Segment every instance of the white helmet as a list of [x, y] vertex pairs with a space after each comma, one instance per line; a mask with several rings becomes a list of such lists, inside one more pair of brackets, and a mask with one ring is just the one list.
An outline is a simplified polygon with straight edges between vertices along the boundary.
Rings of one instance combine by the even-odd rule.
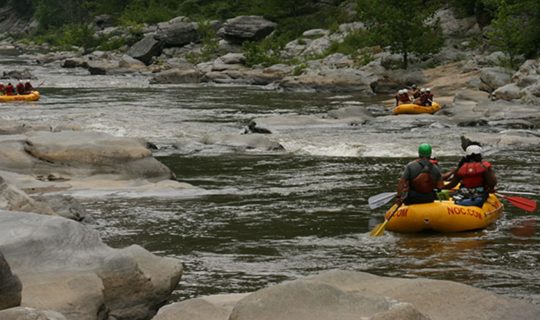
[[402, 89], [400, 89], [399, 91], [398, 89], [398, 94], [403, 94], [404, 93]]
[[471, 145], [466, 148], [466, 155], [471, 156], [469, 155], [477, 154], [481, 154], [482, 152], [482, 148], [480, 146], [476, 145]]
[[422, 89], [419, 91], [424, 92], [427, 90], [425, 88], [420, 88]]
[[430, 92], [431, 89], [430, 88], [426, 88], [426, 92]]

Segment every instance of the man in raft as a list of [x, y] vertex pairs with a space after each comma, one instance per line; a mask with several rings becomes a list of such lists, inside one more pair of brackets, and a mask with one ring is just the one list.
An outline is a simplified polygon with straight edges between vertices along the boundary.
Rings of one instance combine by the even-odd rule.
[[466, 147], [466, 155], [460, 164], [451, 181], [442, 188], [447, 189], [451, 189], [461, 183], [459, 191], [453, 197], [456, 204], [467, 206], [476, 206], [481, 207], [490, 194], [494, 192], [497, 180], [491, 164], [482, 159], [482, 147], [476, 144], [472, 144]]
[[407, 205], [411, 204], [426, 203], [432, 202], [437, 198], [436, 193], [436, 189], [440, 189], [442, 185], [441, 173], [439, 167], [430, 160], [432, 149], [431, 145], [424, 143], [419, 146], [418, 151], [419, 158], [407, 164], [398, 183], [397, 192], [397, 202], [398, 206], [402, 202]]
[[16, 88], [17, 94], [21, 95], [25, 94], [25, 89], [24, 84], [21, 79], [20, 81], [19, 79], [18, 85], [17, 83]]

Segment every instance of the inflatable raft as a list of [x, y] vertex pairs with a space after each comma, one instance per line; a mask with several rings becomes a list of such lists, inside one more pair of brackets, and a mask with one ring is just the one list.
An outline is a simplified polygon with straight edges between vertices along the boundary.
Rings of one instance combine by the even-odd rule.
[[33, 91], [29, 94], [19, 95], [0, 95], [0, 102], [25, 101], [35, 101], [39, 100], [41, 94], [37, 91]]
[[[490, 225], [502, 216], [503, 205], [495, 195], [491, 194], [484, 204], [482, 208], [474, 206], [461, 206], [456, 204], [451, 200], [436, 201], [432, 203], [407, 205], [402, 205], [387, 224], [386, 229], [390, 231], [405, 233], [411, 233], [427, 231], [444, 232], [458, 232], [482, 229]], [[395, 209], [395, 205], [386, 213], [385, 218], [388, 218]]]
[[441, 108], [439, 104], [437, 102], [433, 102], [431, 106], [424, 106], [413, 104], [403, 104], [398, 106], [393, 109], [393, 113], [394, 115], [403, 114], [416, 114], [427, 113], [432, 114], [436, 112]]

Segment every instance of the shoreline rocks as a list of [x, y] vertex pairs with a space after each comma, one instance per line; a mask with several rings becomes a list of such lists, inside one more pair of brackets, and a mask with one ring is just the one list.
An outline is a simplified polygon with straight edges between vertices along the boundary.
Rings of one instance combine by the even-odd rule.
[[135, 245], [121, 249], [113, 249], [104, 244], [96, 231], [77, 222], [59, 217], [53, 217], [30, 213], [12, 212], [0, 210], [0, 248], [11, 268], [19, 277], [23, 285], [22, 306], [44, 310], [53, 310], [61, 313], [69, 320], [100, 320], [112, 317], [119, 319], [149, 319], [168, 298], [182, 276], [183, 270], [182, 263], [175, 259], [158, 257]]

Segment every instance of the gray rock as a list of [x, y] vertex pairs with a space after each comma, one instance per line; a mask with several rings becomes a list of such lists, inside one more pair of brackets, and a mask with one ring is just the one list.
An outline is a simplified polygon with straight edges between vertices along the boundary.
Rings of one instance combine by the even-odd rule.
[[84, 68], [88, 68], [88, 63], [86, 59], [82, 58], [68, 58], [70, 59], [65, 59], [62, 65], [63, 68], [75, 68], [79, 67]]
[[330, 33], [330, 31], [325, 29], [311, 29], [303, 32], [302, 36], [305, 37], [317, 38], [329, 35]]
[[203, 299], [191, 299], [189, 300], [169, 305], [168, 305], [160, 309], [157, 314], [152, 320], [228, 320], [229, 318], [230, 311], [225, 308], [216, 306]]
[[153, 57], [161, 55], [162, 49], [162, 44], [160, 41], [156, 40], [154, 35], [152, 34], [146, 36], [141, 40], [134, 44], [127, 52], [128, 55], [132, 57], [141, 61], [147, 65], [151, 63]]
[[218, 58], [220, 59], [222, 63], [227, 64], [239, 64], [241, 65], [245, 63], [246, 59], [245, 55], [242, 53], [229, 53], [225, 55], [224, 55]]
[[196, 42], [200, 40], [200, 36], [198, 30], [198, 25], [190, 21], [185, 17], [177, 17], [166, 22], [158, 24], [158, 28], [155, 37], [158, 40], [162, 43], [164, 47], [179, 47], [183, 46], [192, 42]]
[[32, 308], [26, 307], [18, 307], [12, 308], [6, 310], [0, 311], [0, 319], [5, 320], [66, 320], [65, 316], [60, 313], [52, 311], [47, 310], [43, 311]]
[[131, 319], [136, 320], [149, 319], [168, 297], [177, 284], [182, 274], [182, 263], [175, 259], [158, 257], [138, 246], [132, 246], [122, 249], [112, 249], [102, 242], [97, 231], [71, 220], [28, 213], [0, 211], [0, 249], [4, 254], [6, 259], [23, 284], [22, 305], [43, 310], [53, 310], [61, 313], [71, 320]]
[[30, 79], [36, 79], [35, 75], [34, 77], [33, 75], [29, 69], [25, 69], [23, 70], [14, 70], [6, 72], [3, 72], [3, 76], [0, 78], [5, 79], [15, 79], [19, 80]]
[[393, 304], [382, 296], [370, 296], [360, 292], [349, 292], [328, 284], [311, 281], [293, 281], [288, 283], [281, 284], [268, 288], [260, 290], [239, 301], [234, 308], [229, 318], [231, 320], [271, 320], [275, 319], [286, 320], [310, 320], [314, 319], [323, 320], [355, 320], [389, 310]]
[[151, 84], [174, 84], [193, 83], [197, 83], [201, 82], [202, 75], [200, 71], [193, 67], [191, 68], [174, 68], [169, 70], [163, 71], [154, 76], [150, 81]]
[[267, 20], [260, 16], [239, 16], [234, 18], [227, 20], [218, 32], [219, 36], [232, 43], [240, 44], [246, 41], [258, 41], [269, 35], [275, 28], [276, 24]]
[[516, 84], [512, 83], [505, 85], [496, 89], [492, 94], [492, 96], [496, 99], [500, 99], [509, 101], [517, 99], [519, 99], [522, 97], [521, 90]]
[[501, 67], [493, 67], [489, 68], [485, 68], [481, 70], [480, 77], [482, 84], [480, 88], [482, 90], [490, 93], [496, 89], [500, 87], [510, 83], [511, 81], [512, 74], [511, 70], [506, 69]]
[[167, 179], [172, 177], [171, 171], [157, 160], [152, 157], [151, 151], [147, 149], [145, 144], [136, 139], [114, 137], [105, 133], [89, 132], [70, 132], [66, 131], [57, 133], [41, 132], [36, 132], [29, 136], [24, 149], [27, 154], [33, 157], [32, 162], [38, 161], [47, 167], [49, 173], [51, 167], [63, 167], [67, 173], [76, 174], [78, 170], [88, 170], [93, 174], [118, 174], [127, 177], [133, 177], [159, 179]]
[[12, 273], [11, 269], [4, 257], [1, 251], [0, 253], [0, 310], [15, 307], [20, 305], [21, 301], [21, 297], [22, 287], [21, 283], [19, 279], [16, 275]]
[[353, 69], [340, 69], [338, 70], [326, 70], [315, 73], [308, 73], [297, 76], [288, 76], [279, 82], [279, 87], [285, 90], [294, 91], [314, 91], [337, 92], [359, 92], [366, 95], [374, 94], [371, 88], [371, 84], [376, 80], [371, 75], [361, 71]]
[[33, 199], [24, 192], [15, 186], [5, 181], [4, 178], [0, 177], [0, 209], [12, 211], [32, 212], [37, 213], [48, 215], [58, 215], [53, 209], [43, 202], [40, 202]]

